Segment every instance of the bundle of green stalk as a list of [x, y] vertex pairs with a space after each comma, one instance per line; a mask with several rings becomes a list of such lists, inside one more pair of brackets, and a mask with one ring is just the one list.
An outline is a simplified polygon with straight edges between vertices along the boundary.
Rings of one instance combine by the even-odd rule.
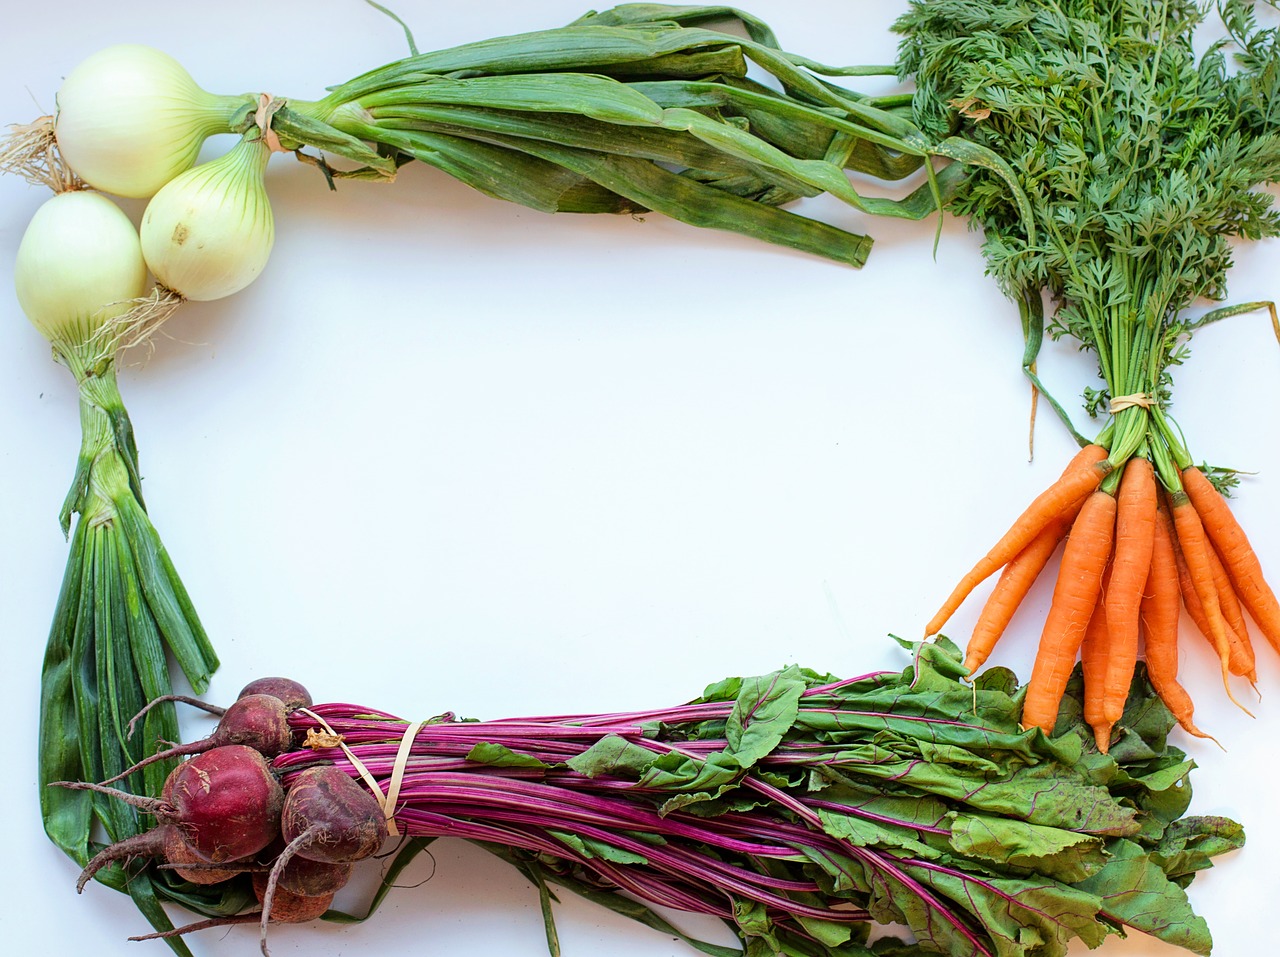
[[[731, 7], [631, 4], [585, 16], [568, 26], [409, 56], [336, 87], [315, 102], [260, 94], [225, 96], [206, 93], [167, 55], [136, 45], [109, 48], [83, 62], [68, 78], [58, 96], [58, 115], [32, 125], [8, 152], [7, 165], [47, 182], [79, 181], [119, 196], [150, 197], [192, 165], [206, 137], [236, 132], [273, 150], [291, 151], [321, 169], [331, 185], [342, 177], [392, 179], [400, 165], [415, 160], [434, 166], [487, 194], [547, 212], [630, 213], [652, 210], [692, 224], [734, 231], [857, 266], [865, 262], [871, 239], [779, 207], [793, 200], [827, 193], [866, 213], [918, 219], [935, 212], [960, 174], [959, 167], [936, 174], [927, 157], [940, 156], [989, 165], [1008, 177], [998, 160], [962, 139], [929, 140], [911, 121], [909, 96], [870, 97], [842, 87], [827, 77], [892, 73], [892, 67], [836, 68], [784, 51], [767, 24]], [[904, 199], [862, 195], [847, 172], [897, 182], [922, 169], [922, 183]], [[728, 21], [746, 36], [702, 26]], [[339, 172], [329, 164], [333, 155], [356, 164]]]
[[[69, 555], [43, 662], [39, 743], [40, 800], [45, 831], [58, 846], [82, 865], [92, 853], [90, 835], [96, 820], [113, 840], [125, 838], [150, 825], [127, 807], [92, 795], [42, 787], [55, 780], [98, 780], [121, 773], [143, 755], [140, 741], [171, 740], [179, 733], [172, 704], [148, 712], [142, 737], [129, 741], [124, 725], [144, 703], [170, 691], [168, 648], [193, 689], [204, 690], [218, 661], [173, 564], [145, 510], [133, 430], [117, 386], [115, 356], [130, 326], [116, 322], [144, 292], [146, 273], [135, 228], [117, 206], [99, 194], [77, 191], [57, 195], [40, 209], [23, 238], [15, 270], [15, 290], [25, 313], [51, 343], [54, 358], [72, 373], [78, 386], [82, 438], [74, 476], [59, 516], [64, 534], [71, 531]], [[107, 884], [128, 892], [150, 919], [165, 921], [156, 893], [174, 900], [189, 900], [180, 885], [162, 874], [152, 881], [129, 881], [115, 869], [102, 875]], [[130, 776], [123, 786], [142, 794], [157, 790], [173, 762], [167, 762]], [[242, 906], [243, 898], [205, 895], [196, 903], [214, 910]]]
[[895, 27], [902, 35], [899, 70], [915, 78], [917, 121], [934, 136], [959, 135], [997, 154], [1014, 170], [1020, 194], [1016, 202], [1005, 183], [975, 169], [959, 185], [950, 207], [982, 230], [988, 271], [1020, 309], [1026, 342], [1024, 368], [1038, 389], [1035, 365], [1045, 326], [1043, 296], [1057, 300], [1051, 333], [1073, 338], [1097, 356], [1103, 387], [1084, 389], [1087, 411], [1108, 421], [1092, 442], [1075, 431], [1062, 405], [1048, 398], [1084, 450], [961, 582], [925, 629], [935, 634], [982, 579], [1004, 569], [973, 629], [967, 664], [979, 668], [1061, 541], [1066, 542], [1027, 697], [1025, 723], [1049, 729], [1077, 653], [1085, 665], [1089, 721], [1102, 747], [1119, 732], [1126, 689], [1143, 641], [1151, 680], [1189, 733], [1198, 734], [1191, 700], [1177, 680], [1180, 605], [1215, 647], [1228, 695], [1230, 677], [1256, 678], [1246, 614], [1280, 650], [1280, 605], [1222, 492], [1234, 483], [1234, 472], [1197, 465], [1171, 413], [1171, 369], [1186, 359], [1188, 336], [1211, 322], [1270, 303], [1220, 307], [1193, 319], [1188, 310], [1199, 301], [1224, 299], [1234, 242], [1280, 234], [1280, 217], [1263, 185], [1280, 179], [1277, 97], [1280, 93], [1280, 47], [1275, 29], [1260, 29], [1249, 0], [1226, 0], [1219, 6], [1228, 36], [1198, 55], [1193, 44], [1206, 15], [1184, 0], [1069, 0], [1048, 4], [1003, 0], [935, 0], [915, 3]]
[[[1175, 722], [1139, 672], [1125, 708], [1131, 733], [1106, 756], [1094, 748], [1081, 718], [1080, 678], [1072, 682], [1053, 738], [1018, 724], [1023, 689], [1006, 669], [990, 669], [969, 685], [956, 647], [944, 639], [915, 646], [910, 667], [842, 680], [792, 667], [758, 678], [726, 678], [687, 704], [633, 713], [458, 721], [451, 713], [415, 723], [360, 705], [274, 701], [259, 682], [226, 711], [216, 731], [178, 771], [153, 810], [184, 838], [178, 850], [159, 842], [145, 852], [188, 870], [201, 847], [225, 848], [251, 834], [256, 842], [239, 861], [217, 857], [212, 880], [228, 879], [239, 867], [253, 872], [261, 906], [237, 917], [194, 923], [179, 933], [244, 922], [261, 923], [264, 953], [271, 920], [311, 919], [328, 907], [357, 859], [374, 852], [388, 831], [406, 841], [384, 878], [375, 907], [413, 856], [440, 835], [470, 840], [517, 868], [539, 892], [551, 951], [557, 953], [552, 887], [571, 891], [718, 957], [740, 953], [678, 931], [654, 907], [711, 915], [726, 921], [749, 955], [852, 957], [1063, 955], [1075, 937], [1094, 947], [1110, 935], [1137, 929], [1202, 955], [1211, 951], [1209, 929], [1191, 908], [1184, 889], [1213, 856], [1243, 844], [1240, 826], [1220, 817], [1186, 817], [1193, 763], [1166, 739]], [[286, 749], [277, 755], [279, 733], [264, 736], [285, 795], [278, 799], [257, 755], [240, 728], [284, 724]], [[108, 850], [95, 865], [145, 850], [134, 845]], [[911, 941], [872, 930], [883, 923], [907, 928]], [[182, 783], [187, 767], [201, 763], [199, 788]], [[246, 793], [266, 795], [251, 824]]]

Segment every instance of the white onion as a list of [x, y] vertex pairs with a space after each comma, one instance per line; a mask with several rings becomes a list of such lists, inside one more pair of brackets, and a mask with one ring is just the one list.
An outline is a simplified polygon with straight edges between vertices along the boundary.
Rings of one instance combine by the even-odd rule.
[[274, 241], [274, 222], [263, 176], [271, 150], [260, 140], [244, 139], [226, 155], [179, 175], [159, 191], [148, 204], [141, 223], [141, 240], [144, 259], [159, 283], [186, 299], [201, 301], [222, 298], [247, 286], [264, 268]]
[[105, 323], [127, 312], [146, 291], [147, 277], [138, 234], [131, 220], [108, 198], [92, 191], [75, 191], [55, 195], [39, 208], [29, 224], [18, 249], [14, 271], [15, 291], [21, 308], [43, 335], [57, 346], [72, 348], [91, 341]]
[[151, 196], [168, 181], [194, 164], [203, 141], [211, 135], [230, 132], [231, 117], [251, 102], [251, 97], [221, 97], [202, 90], [176, 60], [161, 51], [143, 45], [123, 44], [107, 48], [86, 58], [67, 76], [58, 93], [54, 132], [64, 160], [84, 181], [98, 189], [126, 197], [142, 198]]

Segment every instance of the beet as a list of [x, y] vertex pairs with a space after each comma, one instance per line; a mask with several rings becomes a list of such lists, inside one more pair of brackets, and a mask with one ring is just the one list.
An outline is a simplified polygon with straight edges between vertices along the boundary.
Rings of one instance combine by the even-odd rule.
[[82, 892], [84, 888], [101, 868], [116, 861], [127, 861], [142, 857], [147, 857], [163, 861], [184, 879], [196, 884], [215, 884], [234, 877], [241, 872], [240, 868], [215, 866], [201, 858], [187, 842], [181, 829], [171, 823], [165, 823], [144, 832], [111, 844], [89, 861], [77, 881], [77, 891]]
[[169, 811], [157, 811], [157, 816], [178, 826], [189, 845], [203, 860], [219, 863], [253, 855], [269, 845], [278, 834], [284, 792], [262, 755], [250, 747], [235, 744], [217, 747], [196, 756], [178, 766], [165, 782], [163, 802], [171, 806]]
[[284, 703], [288, 711], [311, 706], [314, 701], [305, 687], [292, 679], [281, 677], [263, 677], [255, 680], [246, 685], [239, 693], [238, 698], [259, 694], [266, 694], [275, 697]]
[[318, 918], [330, 908], [335, 896], [334, 891], [316, 895], [302, 894], [288, 890], [281, 886], [276, 886], [268, 897], [269, 878], [266, 874], [254, 873], [252, 877], [253, 890], [256, 898], [263, 906], [262, 915], [270, 920], [285, 923], [300, 923]]
[[[192, 865], [191, 872], [208, 871], [197, 864], [234, 862], [260, 852], [280, 835], [280, 818], [285, 793], [263, 756], [250, 747], [229, 744], [200, 754], [177, 766], [166, 779], [160, 798], [142, 796], [88, 782], [57, 782], [58, 786], [107, 794], [154, 815], [161, 826], [111, 845], [89, 862], [78, 881], [79, 890], [107, 863], [144, 856], [161, 858], [172, 863]], [[186, 848], [176, 848], [174, 835]]]
[[[303, 685], [291, 679], [280, 677], [265, 677], [251, 682], [244, 687], [237, 696], [237, 700], [256, 694], [270, 695], [283, 703], [287, 713], [305, 707], [310, 707], [313, 702], [309, 693]], [[218, 716], [224, 715], [228, 709], [190, 696], [178, 694], [167, 694], [150, 700], [128, 723], [128, 733], [131, 738], [137, 725], [154, 707], [164, 703], [183, 703]], [[242, 742], [227, 741], [221, 743], [246, 743]]]
[[192, 883], [205, 885], [220, 883], [233, 878], [242, 872], [242, 868], [231, 866], [217, 866], [203, 860], [186, 840], [180, 829], [173, 825], [162, 825], [154, 830], [164, 832], [163, 859], [180, 877]]
[[335, 893], [347, 884], [355, 865], [350, 862], [321, 861], [294, 855], [286, 861], [280, 871], [279, 887], [294, 894], [312, 897]]
[[292, 732], [288, 723], [289, 707], [276, 696], [265, 694], [250, 694], [239, 698], [223, 712], [215, 731], [205, 738], [152, 754], [120, 773], [101, 783], [108, 784], [118, 781], [143, 768], [163, 760], [205, 752], [216, 747], [230, 745], [245, 745], [258, 751], [266, 757], [274, 757], [292, 746]]
[[242, 744], [253, 748], [269, 759], [289, 749], [292, 744], [292, 733], [287, 720], [291, 707], [276, 696], [263, 693], [240, 696], [228, 709], [220, 721], [217, 730], [207, 739], [218, 744]]
[[288, 847], [285, 854], [295, 853], [309, 859], [341, 863], [357, 861], [376, 853], [388, 836], [386, 819], [379, 801], [367, 790], [333, 765], [308, 768], [300, 772], [289, 787], [281, 817], [281, 830]]

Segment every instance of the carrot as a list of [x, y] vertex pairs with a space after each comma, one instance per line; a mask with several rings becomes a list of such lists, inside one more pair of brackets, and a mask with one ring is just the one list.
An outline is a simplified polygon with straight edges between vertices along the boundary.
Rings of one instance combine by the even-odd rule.
[[1139, 609], [1150, 567], [1154, 541], [1157, 492], [1153, 467], [1148, 459], [1135, 457], [1126, 464], [1118, 491], [1114, 554], [1109, 585], [1105, 593], [1105, 609], [1110, 645], [1102, 713], [1109, 724], [1117, 723], [1122, 716], [1137, 659], [1140, 633]]
[[1256, 683], [1256, 661], [1246, 620], [1232, 582], [1219, 554], [1211, 542], [1207, 552], [1218, 595], [1220, 608], [1228, 627], [1229, 665], [1232, 674], [1245, 677], [1252, 683]]
[[1182, 471], [1185, 490], [1204, 524], [1205, 530], [1216, 548], [1235, 586], [1236, 593], [1273, 647], [1280, 651], [1280, 603], [1265, 579], [1257, 556], [1226, 501], [1197, 467], [1192, 466]]
[[1106, 458], [1108, 450], [1096, 445], [1088, 445], [1073, 460], [1073, 466], [1033, 501], [1005, 534], [961, 580], [925, 628], [925, 637], [936, 635], [976, 586], [1010, 561], [1024, 548], [1057, 516], [1094, 490], [1113, 468]]
[[[1183, 604], [1198, 631], [1210, 645], [1214, 645], [1212, 631], [1197, 593], [1179, 543], [1173, 530], [1172, 520], [1163, 506], [1158, 515], [1158, 519], [1168, 526], [1167, 530], [1173, 541], [1176, 568]], [[1252, 646], [1244, 644], [1233, 628], [1227, 633], [1228, 641], [1229, 672], [1234, 675], [1244, 677], [1256, 683], [1256, 673]]]
[[1149, 575], [1140, 608], [1140, 612], [1148, 677], [1154, 689], [1181, 727], [1193, 736], [1213, 738], [1196, 727], [1193, 720], [1194, 706], [1189, 695], [1177, 680], [1178, 660], [1178, 638], [1181, 589], [1179, 584], [1176, 551], [1170, 520], [1161, 501], [1158, 507]]
[[1109, 749], [1112, 726], [1117, 719], [1108, 719], [1105, 714], [1105, 706], [1108, 688], [1108, 662], [1111, 655], [1111, 638], [1106, 610], [1106, 600], [1113, 564], [1108, 564], [1103, 576], [1099, 597], [1086, 628], [1080, 651], [1084, 683], [1084, 714], [1086, 722], [1093, 728], [1098, 749], [1105, 754]]
[[1050, 608], [1046, 619], [1024, 702], [1022, 722], [1025, 727], [1040, 727], [1048, 735], [1055, 725], [1060, 701], [1100, 592], [1103, 571], [1110, 555], [1114, 534], [1116, 499], [1100, 489], [1090, 494], [1072, 526], [1064, 552]]
[[1206, 534], [1196, 509], [1191, 503], [1185, 491], [1180, 491], [1171, 495], [1170, 508], [1179, 544], [1196, 594], [1200, 601], [1221, 666], [1223, 685], [1230, 700], [1247, 713], [1253, 716], [1232, 694], [1230, 684], [1228, 628], [1222, 613], [1207, 553], [1210, 547]]
[[971, 674], [984, 664], [1011, 621], [1014, 614], [1064, 537], [1079, 511], [1079, 503], [1053, 520], [1020, 552], [1006, 565], [979, 615], [966, 648], [965, 666]]

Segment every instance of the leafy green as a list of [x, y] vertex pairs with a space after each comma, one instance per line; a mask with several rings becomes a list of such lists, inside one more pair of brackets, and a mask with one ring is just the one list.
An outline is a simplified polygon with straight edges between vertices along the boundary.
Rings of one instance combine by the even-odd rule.
[[1105, 864], [1104, 843], [1098, 836], [993, 816], [955, 813], [951, 821], [950, 845], [961, 855], [985, 860], [1011, 867], [1033, 869], [1066, 883], [1078, 882], [1095, 873]]
[[[439, 832], [469, 837], [520, 869], [536, 886], [554, 953], [553, 885], [580, 893], [658, 928], [670, 927], [651, 903], [719, 916], [736, 932], [745, 954], [814, 957], [947, 954], [953, 957], [1063, 957], [1075, 938], [1092, 947], [1114, 934], [1136, 929], [1201, 954], [1208, 946], [1207, 928], [1190, 906], [1185, 887], [1216, 856], [1242, 846], [1243, 831], [1226, 819], [1186, 817], [1193, 764], [1167, 740], [1173, 722], [1141, 670], [1135, 675], [1116, 749], [1101, 754], [1083, 720], [1079, 668], [1069, 684], [1054, 738], [1018, 725], [1022, 694], [1010, 672], [997, 671], [968, 684], [959, 648], [944, 639], [904, 645], [912, 657], [906, 669], [844, 681], [793, 666], [760, 676], [725, 678], [686, 705], [634, 715], [457, 723], [438, 745], [421, 733], [411, 747], [421, 769], [399, 794], [407, 816], [417, 802], [449, 825]], [[334, 729], [355, 720], [363, 742], [351, 746], [377, 779], [393, 772], [367, 708], [319, 706]], [[470, 742], [468, 768], [440, 770], [448, 799], [433, 785], [434, 746], [453, 754], [462, 740]], [[914, 940], [868, 943], [875, 923], [905, 926]], [[404, 723], [383, 716], [386, 743], [400, 741]], [[282, 757], [284, 767], [315, 762], [309, 751]], [[720, 954], [712, 945], [689, 940], [699, 951]]]
[[[1197, 324], [1183, 314], [1196, 299], [1223, 299], [1235, 240], [1280, 235], [1280, 217], [1263, 186], [1280, 178], [1280, 115], [1275, 106], [1280, 60], [1275, 29], [1259, 29], [1250, 0], [1225, 0], [1219, 5], [1229, 36], [1200, 52], [1195, 44], [1206, 13], [1190, 0], [1069, 0], [1045, 4], [1013, 0], [916, 0], [894, 28], [902, 34], [898, 71], [915, 79], [914, 113], [921, 128], [937, 139], [950, 135], [987, 149], [1009, 165], [1020, 190], [975, 164], [958, 183], [949, 208], [983, 231], [987, 270], [1020, 308], [1027, 348], [1022, 367], [1039, 389], [1034, 364], [1043, 333], [1042, 297], [1059, 302], [1049, 332], [1073, 338], [1096, 355], [1105, 388], [1084, 391], [1088, 412], [1115, 416], [1108, 442], [1114, 466], [1136, 453], [1150, 457], [1170, 490], [1180, 489], [1176, 471], [1192, 461], [1165, 412], [1171, 397], [1171, 370], [1188, 357], [1186, 339]], [[1112, 410], [1111, 401], [1136, 396], [1140, 404]], [[1054, 400], [1053, 407], [1074, 432], [1064, 409]]]
[[1211, 939], [1205, 921], [1193, 913], [1182, 887], [1169, 879], [1160, 863], [1149, 850], [1131, 841], [1117, 839], [1108, 846], [1110, 859], [1102, 870], [1075, 886], [1096, 895], [1102, 902], [1102, 911], [1108, 918], [1198, 954], [1207, 955], [1211, 949]]

